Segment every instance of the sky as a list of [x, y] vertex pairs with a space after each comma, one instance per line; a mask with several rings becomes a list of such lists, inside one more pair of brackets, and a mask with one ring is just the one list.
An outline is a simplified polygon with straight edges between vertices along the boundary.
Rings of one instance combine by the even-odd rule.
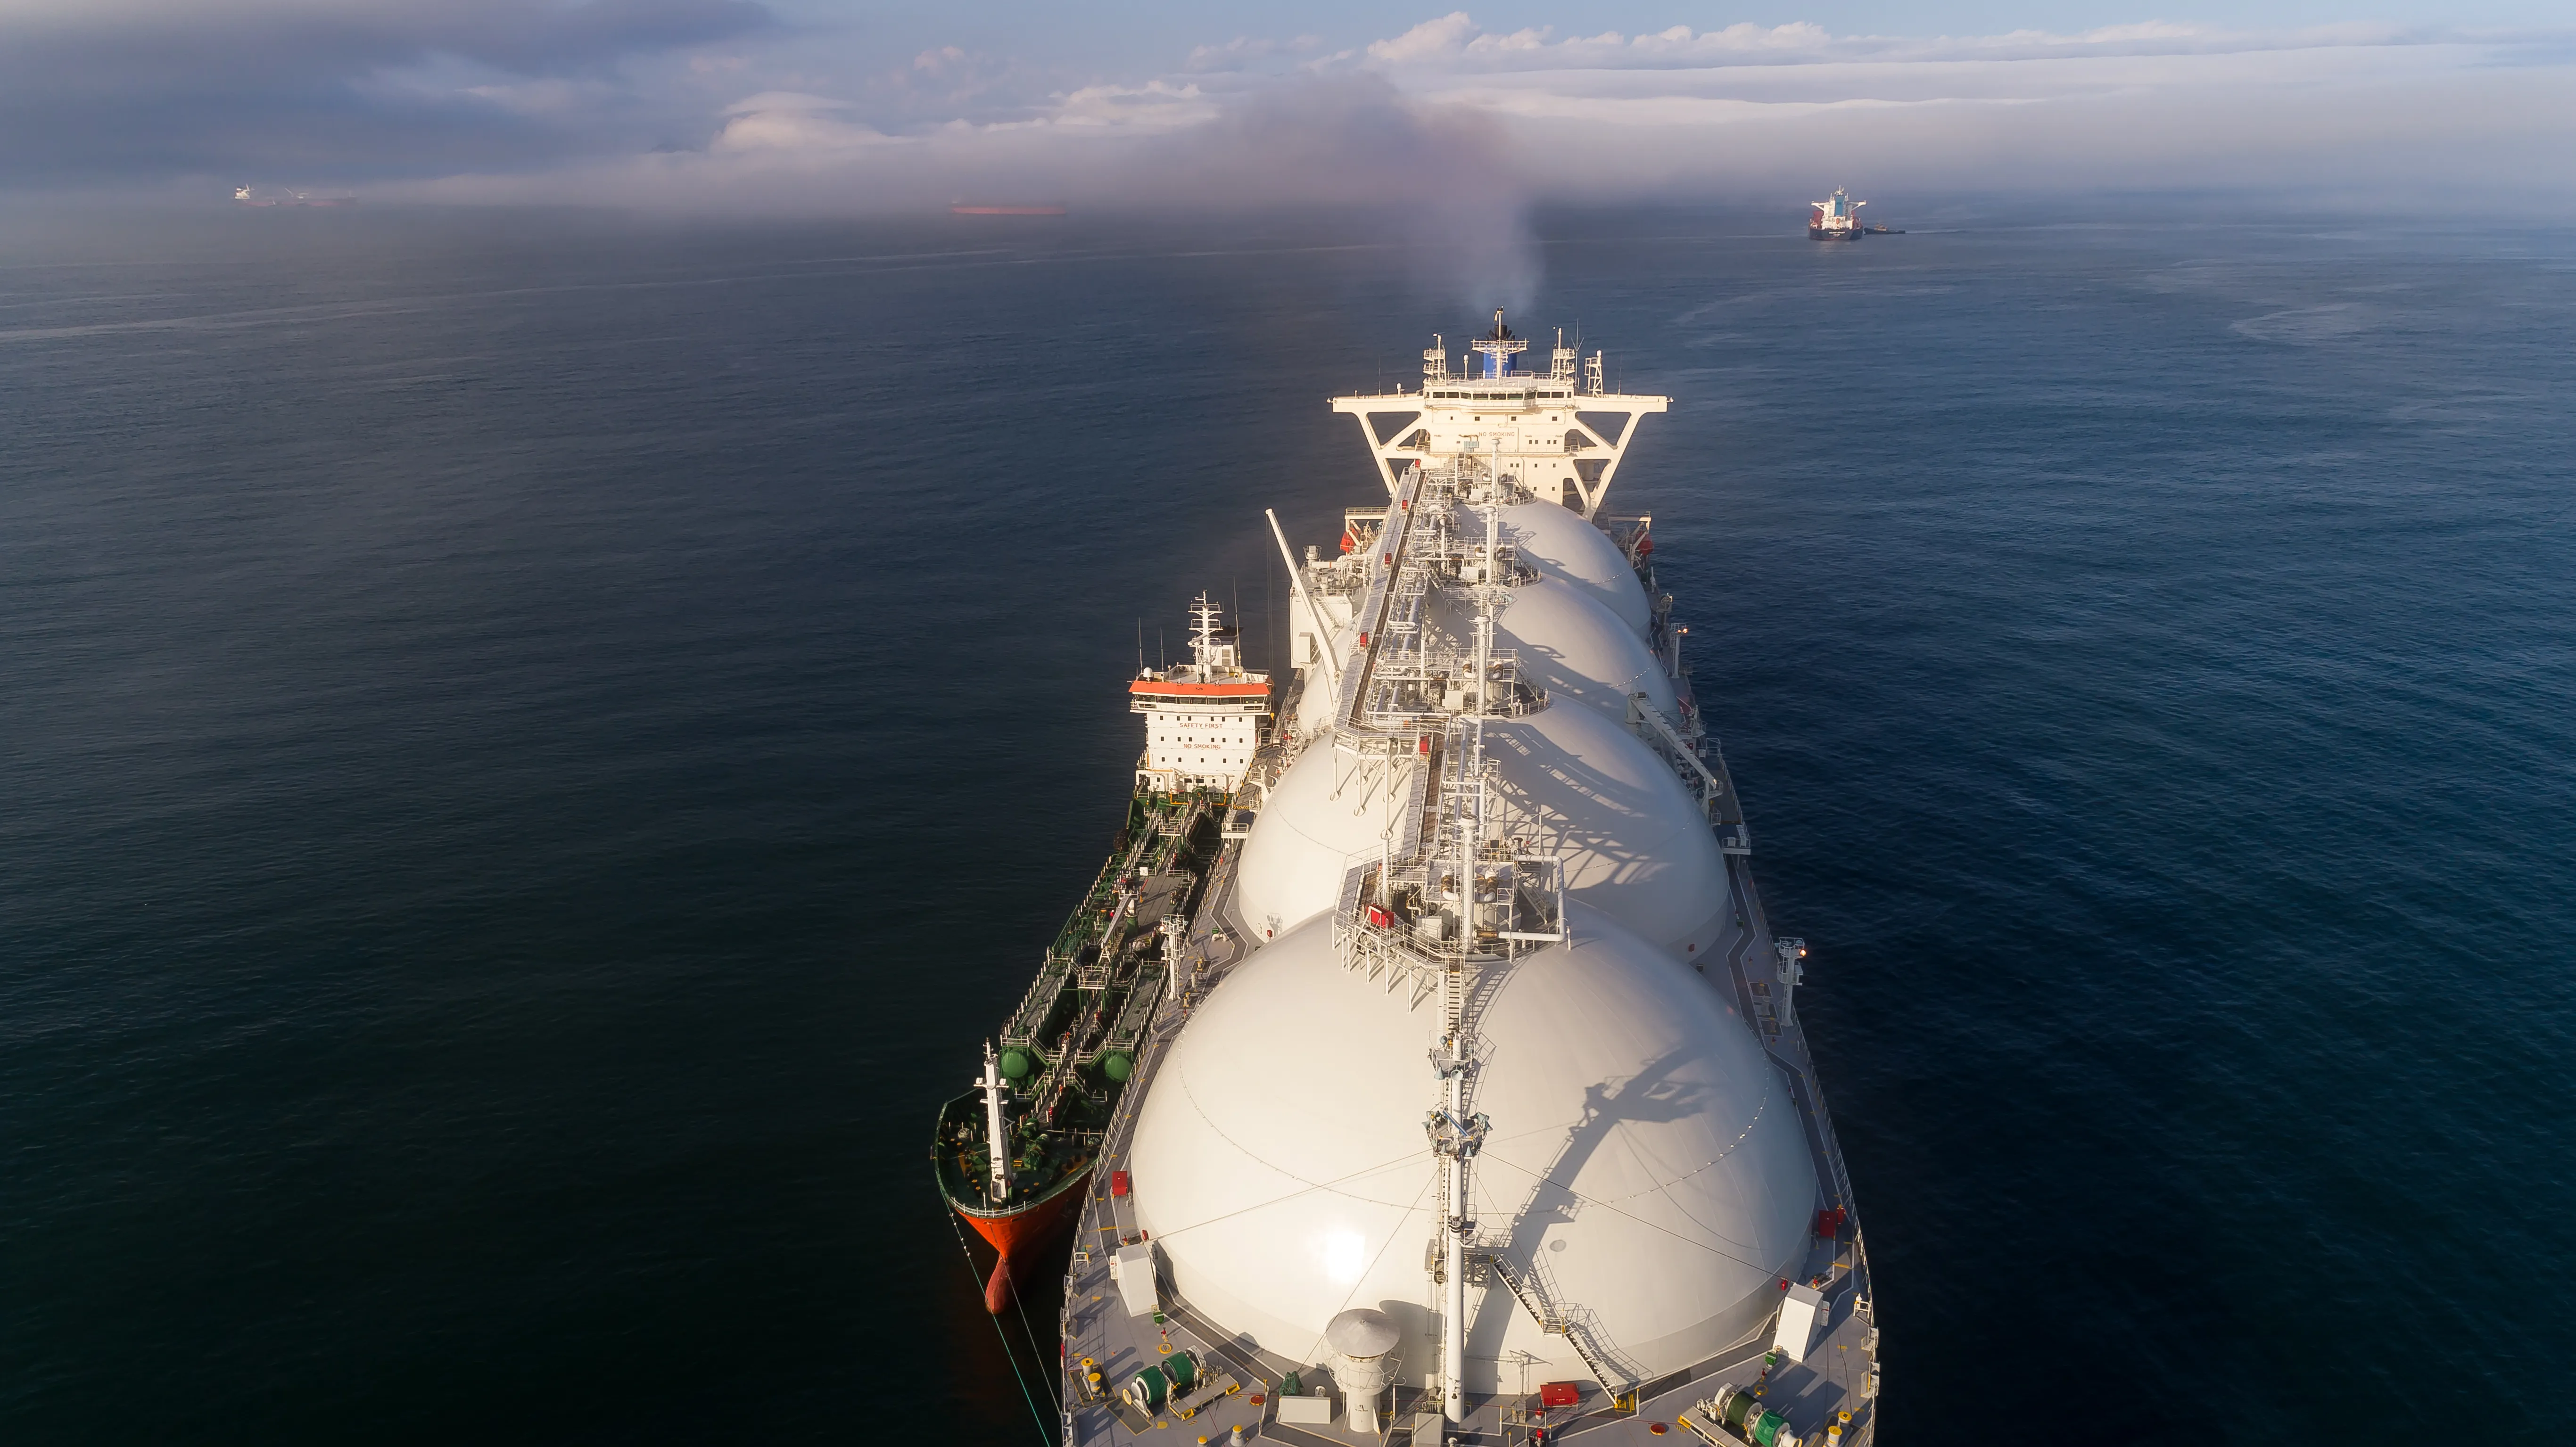
[[1987, 193], [2275, 193], [2346, 206], [2557, 217], [2576, 210], [2576, 4], [2245, 3], [1854, 2], [1759, 13], [1682, 0], [1617, 0], [1587, 5], [1319, 0], [1292, 10], [1234, 0], [1152, 0], [1090, 8], [1025, 1], [740, 0], [0, 0], [0, 194], [230, 195], [231, 186], [292, 187], [398, 201], [591, 203], [677, 212], [852, 214], [925, 211], [960, 199], [1172, 211], [1354, 203], [1468, 222], [1542, 203], [1820, 195], [1830, 185]]

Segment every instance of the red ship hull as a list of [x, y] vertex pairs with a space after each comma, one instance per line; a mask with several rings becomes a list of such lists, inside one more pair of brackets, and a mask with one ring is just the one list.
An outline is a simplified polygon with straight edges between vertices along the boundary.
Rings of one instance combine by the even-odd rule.
[[1089, 1166], [1069, 1175], [1040, 1199], [1001, 1212], [990, 1211], [951, 1199], [950, 1204], [996, 1251], [999, 1257], [985, 1289], [987, 1310], [998, 1315], [1009, 1305], [1019, 1267], [1041, 1256], [1073, 1222], [1091, 1171]]

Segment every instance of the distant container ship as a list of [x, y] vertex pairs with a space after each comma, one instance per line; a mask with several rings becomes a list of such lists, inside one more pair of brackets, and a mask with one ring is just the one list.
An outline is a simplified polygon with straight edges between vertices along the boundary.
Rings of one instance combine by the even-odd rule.
[[1065, 216], [1068, 208], [1060, 205], [989, 205], [958, 203], [950, 207], [951, 214], [965, 216]]
[[337, 207], [355, 205], [358, 198], [348, 195], [319, 196], [291, 189], [244, 186], [236, 186], [233, 199], [239, 204], [256, 207]]

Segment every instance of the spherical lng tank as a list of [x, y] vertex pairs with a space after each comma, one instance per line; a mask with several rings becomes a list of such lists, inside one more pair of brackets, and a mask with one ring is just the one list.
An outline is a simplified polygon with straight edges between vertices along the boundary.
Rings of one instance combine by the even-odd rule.
[[1536, 852], [1561, 855], [1569, 894], [1678, 957], [1694, 963], [1717, 942], [1732, 904], [1723, 858], [1703, 808], [1668, 766], [1628, 729], [1577, 703], [1556, 703], [1519, 719], [1491, 721], [1485, 727], [1485, 753], [1496, 766], [1503, 833]]
[[[1534, 851], [1563, 855], [1568, 893], [1678, 956], [1693, 960], [1717, 940], [1730, 899], [1722, 854], [1698, 803], [1666, 765], [1630, 732], [1578, 702], [1561, 702], [1520, 718], [1488, 720], [1484, 728], [1486, 753], [1496, 766], [1500, 832]], [[1349, 868], [1378, 856], [1407, 784], [1401, 763], [1390, 790], [1384, 764], [1335, 753], [1329, 736], [1316, 740], [1272, 789], [1243, 851], [1238, 872], [1238, 911], [1257, 942], [1284, 933], [1337, 903]]]
[[[1603, 604], [1643, 638], [1649, 632], [1652, 615], [1650, 601], [1633, 566], [1604, 532], [1577, 514], [1554, 503], [1532, 502], [1503, 508], [1501, 520], [1504, 536], [1514, 543], [1518, 556], [1545, 574], [1567, 582]], [[1480, 534], [1481, 522], [1471, 523], [1472, 513], [1462, 509], [1461, 529]]]
[[[1542, 574], [1536, 581], [1514, 587], [1497, 621], [1496, 647], [1515, 651], [1523, 678], [1558, 699], [1577, 699], [1614, 719], [1625, 721], [1630, 693], [1646, 693], [1649, 705], [1678, 729], [1681, 716], [1672, 683], [1639, 636], [1604, 605], [1568, 582]], [[1433, 624], [1465, 647], [1473, 637], [1473, 612], [1462, 588], [1435, 589], [1426, 609]]]
[[1360, 859], [1378, 857], [1405, 795], [1414, 764], [1411, 758], [1359, 757], [1336, 752], [1330, 733], [1316, 737], [1269, 791], [1238, 860], [1235, 909], [1256, 943], [1286, 932], [1337, 902], [1347, 870]]
[[[1500, 967], [1487, 979], [1475, 1104], [1492, 1126], [1472, 1173], [1474, 1220], [1510, 1269], [1542, 1262], [1556, 1307], [1589, 1315], [1604, 1346], [1650, 1378], [1702, 1360], [1761, 1328], [1806, 1246], [1818, 1186], [1792, 1099], [1732, 1002], [1687, 967], [1584, 905], [1568, 906], [1573, 939]], [[1252, 957], [1212, 993], [1167, 1052], [1139, 1113], [1130, 1162], [1139, 1223], [1161, 1249], [1179, 1295], [1206, 1317], [1294, 1361], [1319, 1360], [1326, 1326], [1345, 1309], [1375, 1307], [1400, 1325], [1405, 1378], [1419, 1383], [1440, 1359], [1423, 1277], [1426, 1248], [1441, 1232], [1436, 1165], [1421, 1123], [1439, 1091], [1426, 1056], [1442, 1029], [1438, 1002], [1340, 967], [1327, 918], [1315, 920]], [[1469, 1289], [1466, 1388], [1497, 1391], [1507, 1360], [1540, 1376], [1590, 1376], [1565, 1337], [1543, 1333], [1499, 1283]]]

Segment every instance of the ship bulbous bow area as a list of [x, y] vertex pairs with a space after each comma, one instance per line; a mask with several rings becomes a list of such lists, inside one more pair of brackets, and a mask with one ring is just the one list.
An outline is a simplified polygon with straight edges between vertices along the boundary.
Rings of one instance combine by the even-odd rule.
[[[1495, 1274], [1469, 1295], [1465, 1373], [1470, 1392], [1498, 1391], [1505, 1359], [1560, 1376], [1593, 1375], [1565, 1335], [1545, 1331], [1500, 1274], [1582, 1329], [1596, 1352], [1645, 1378], [1688, 1366], [1756, 1332], [1779, 1302], [1777, 1283], [1802, 1258], [1819, 1188], [1793, 1100], [1743, 1018], [1686, 965], [1591, 908], [1568, 904], [1572, 940], [1499, 964], [1480, 987], [1477, 1107], [1496, 1123], [1474, 1173], [1475, 1269]], [[1175, 1039], [1139, 1115], [1131, 1155], [1138, 1218], [1169, 1262], [1174, 1288], [1200, 1312], [1291, 1360], [1317, 1360], [1325, 1325], [1355, 1306], [1383, 1310], [1403, 1332], [1407, 1363], [1437, 1362], [1438, 1334], [1424, 1302], [1425, 1253], [1442, 1231], [1437, 1165], [1420, 1110], [1395, 1106], [1431, 1095], [1427, 1054], [1441, 1031], [1440, 1010], [1340, 962], [1328, 917], [1293, 931], [1243, 964]]]

